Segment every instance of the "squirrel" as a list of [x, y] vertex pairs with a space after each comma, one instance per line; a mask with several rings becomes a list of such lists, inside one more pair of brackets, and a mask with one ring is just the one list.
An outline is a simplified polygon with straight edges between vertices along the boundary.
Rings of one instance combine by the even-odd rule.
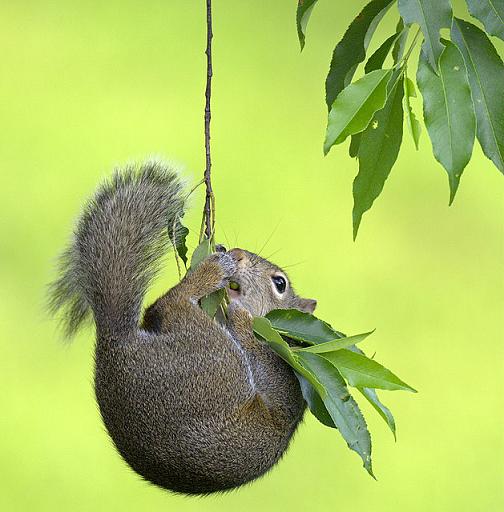
[[[102, 419], [117, 450], [131, 468], [151, 483], [177, 493], [206, 494], [233, 489], [259, 477], [272, 468], [286, 450], [306, 408], [296, 374], [273, 350], [254, 336], [252, 328], [253, 315], [264, 315], [273, 309], [292, 308], [313, 313], [317, 301], [296, 296], [286, 273], [282, 269], [257, 255], [239, 248], [227, 251], [223, 248], [209, 256], [145, 311], [141, 319], [142, 304], [147, 288], [159, 269], [166, 249], [174, 245], [166, 229], [184, 215], [187, 197], [179, 173], [157, 160], [119, 170], [97, 192], [85, 208], [77, 224], [72, 241], [60, 259], [57, 278], [50, 286], [50, 308], [53, 314], [60, 312], [66, 335], [70, 338], [87, 319], [94, 318], [96, 331], [94, 388]], [[199, 306], [200, 299], [221, 288], [226, 288], [230, 301], [225, 325], [213, 320]]]

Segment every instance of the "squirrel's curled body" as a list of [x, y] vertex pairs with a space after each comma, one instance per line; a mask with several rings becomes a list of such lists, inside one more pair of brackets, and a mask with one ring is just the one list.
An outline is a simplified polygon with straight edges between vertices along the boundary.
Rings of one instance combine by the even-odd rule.
[[[61, 276], [52, 286], [52, 309], [63, 309], [68, 334], [72, 334], [92, 311], [96, 326], [95, 392], [104, 422], [117, 449], [134, 470], [153, 483], [176, 492], [204, 494], [233, 488], [261, 476], [276, 463], [286, 448], [305, 410], [305, 405], [295, 373], [269, 347], [255, 338], [252, 331], [252, 314], [260, 315], [276, 308], [294, 308], [313, 311], [316, 302], [296, 296], [281, 269], [254, 254], [239, 249], [211, 255], [150, 307], [140, 322], [142, 301], [147, 287], [169, 242], [166, 231], [184, 211], [184, 192], [177, 174], [153, 161], [141, 167], [116, 173], [110, 184], [104, 185], [87, 207], [76, 229], [74, 239], [61, 260]], [[228, 284], [230, 278], [240, 284], [240, 291], [233, 291], [226, 325], [219, 325], [197, 305], [201, 298]], [[282, 278], [285, 286], [273, 286]]]

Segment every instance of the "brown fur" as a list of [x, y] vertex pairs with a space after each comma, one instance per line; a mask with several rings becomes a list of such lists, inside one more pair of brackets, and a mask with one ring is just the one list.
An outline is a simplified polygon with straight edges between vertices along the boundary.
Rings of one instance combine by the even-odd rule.
[[[54, 313], [62, 308], [67, 334], [72, 335], [92, 310], [97, 332], [95, 375], [95, 391], [103, 420], [117, 449], [134, 470], [151, 482], [172, 491], [193, 494], [205, 494], [234, 488], [261, 476], [275, 464], [284, 452], [306, 409], [298, 382], [291, 368], [266, 345], [255, 338], [252, 331], [252, 315], [264, 314], [275, 308], [294, 308], [313, 311], [316, 301], [298, 298], [288, 283], [285, 293], [276, 293], [271, 277], [279, 273], [287, 279], [281, 269], [256, 255], [240, 249], [211, 255], [148, 309], [140, 326], [141, 305], [147, 287], [169, 242], [164, 228], [184, 213], [184, 194], [177, 174], [158, 163], [147, 163], [138, 170], [131, 168], [116, 173], [111, 183], [105, 185], [88, 205], [77, 227], [74, 239], [62, 260], [59, 279], [51, 287], [51, 302]], [[202, 297], [228, 284], [230, 279], [240, 284], [228, 310], [227, 324], [223, 326], [211, 319], [197, 304]]]

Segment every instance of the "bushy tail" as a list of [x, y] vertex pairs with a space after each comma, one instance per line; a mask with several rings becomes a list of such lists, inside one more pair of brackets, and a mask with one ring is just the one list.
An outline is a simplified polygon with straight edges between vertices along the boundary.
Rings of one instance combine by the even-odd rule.
[[126, 334], [137, 328], [144, 295], [150, 282], [158, 270], [160, 261], [170, 244], [167, 227], [175, 225], [176, 216], [183, 217], [185, 205], [185, 197], [182, 182], [176, 171], [157, 161], [153, 161], [137, 166], [131, 166], [116, 171], [110, 181], [103, 184], [86, 206], [74, 232], [73, 240], [61, 257], [58, 269], [59, 276], [49, 287], [49, 309], [54, 314], [60, 312], [65, 335], [70, 338], [93, 313], [98, 332], [106, 337]]

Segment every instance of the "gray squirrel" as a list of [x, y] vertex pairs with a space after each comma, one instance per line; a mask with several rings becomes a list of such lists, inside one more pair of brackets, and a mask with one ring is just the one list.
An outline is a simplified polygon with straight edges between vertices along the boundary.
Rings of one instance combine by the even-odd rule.
[[[292, 308], [313, 313], [317, 301], [297, 297], [283, 269], [256, 255], [241, 249], [218, 252], [209, 256], [141, 315], [144, 296], [170, 244], [167, 227], [184, 214], [187, 193], [178, 173], [160, 162], [154, 161], [117, 171], [97, 192], [84, 209], [69, 246], [60, 259], [57, 278], [50, 286], [50, 307], [53, 314], [60, 313], [68, 337], [72, 336], [91, 315], [96, 326], [95, 383], [96, 397], [104, 423], [118, 451], [128, 464], [146, 480], [175, 492], [190, 494], [206, 494], [235, 488], [264, 474], [280, 459], [304, 414], [305, 405], [298, 381], [292, 369], [265, 344], [255, 337], [252, 330], [252, 315], [264, 315], [273, 309]], [[230, 299], [225, 326], [214, 321], [197, 305], [200, 298], [227, 286]]]

